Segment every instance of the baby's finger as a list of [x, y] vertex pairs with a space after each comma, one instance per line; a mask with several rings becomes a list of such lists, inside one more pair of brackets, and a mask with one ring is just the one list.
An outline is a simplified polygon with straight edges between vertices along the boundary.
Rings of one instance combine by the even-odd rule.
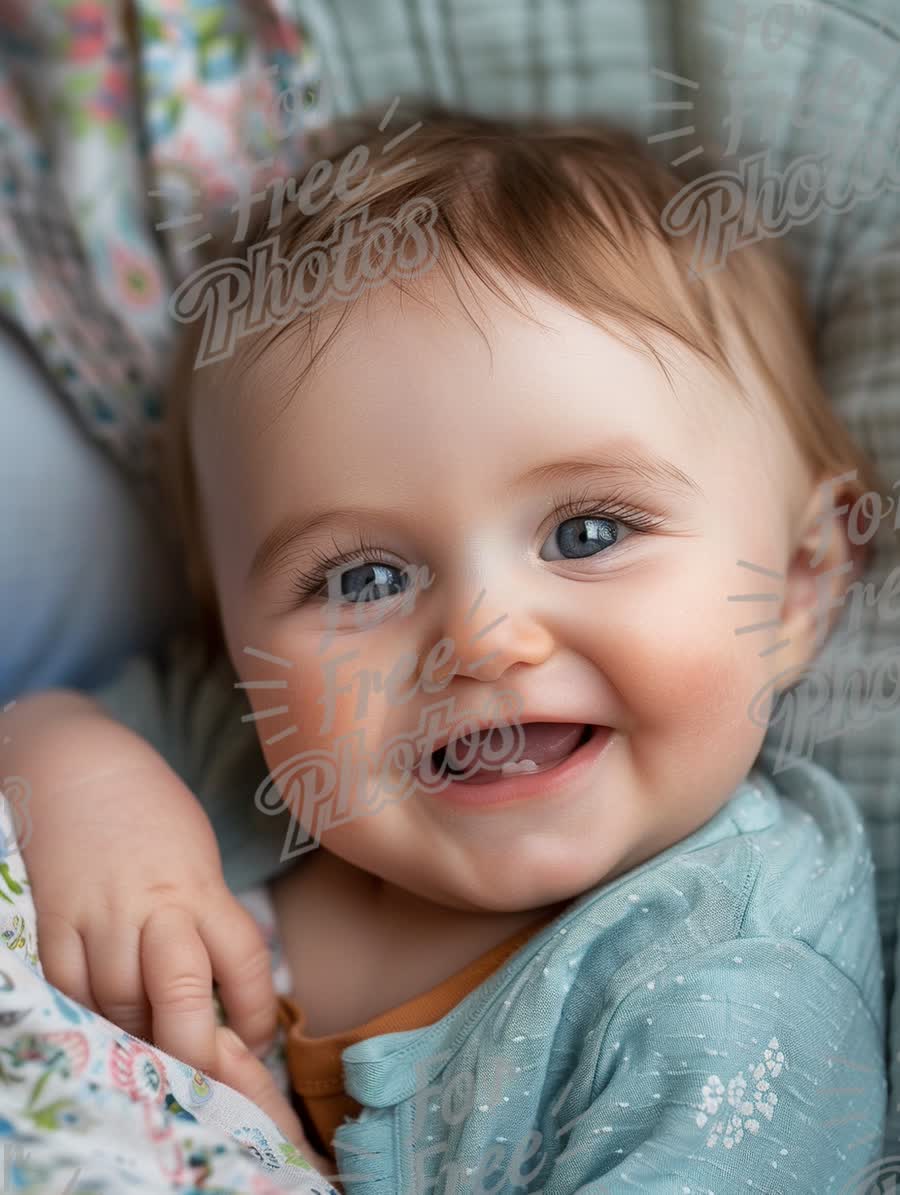
[[208, 949], [219, 991], [229, 1024], [244, 1043], [253, 1051], [269, 1045], [276, 1035], [278, 1008], [271, 972], [271, 956], [261, 932], [251, 914], [237, 903], [234, 908], [229, 907], [228, 917], [210, 917], [198, 927]]
[[271, 1073], [247, 1048], [241, 1040], [228, 1028], [220, 1027], [218, 1031], [218, 1057], [216, 1079], [244, 1095], [260, 1108], [273, 1121], [283, 1134], [303, 1155], [314, 1166], [327, 1176], [334, 1173], [334, 1165], [313, 1150], [306, 1137], [299, 1119], [287, 1099], [278, 1088]]
[[154, 912], [144, 925], [141, 937], [141, 963], [145, 986], [152, 1008], [153, 1042], [164, 1051], [204, 1072], [209, 1072], [216, 1060], [216, 1023], [212, 997], [212, 975], [209, 957], [190, 914], [184, 910], [170, 906]]
[[136, 1037], [149, 1038], [151, 1031], [150, 1007], [144, 990], [140, 959], [140, 929], [134, 925], [120, 924], [103, 930], [84, 933], [92, 992], [102, 1014], [114, 1024]]
[[37, 924], [38, 952], [45, 978], [62, 993], [94, 1012], [100, 1011], [93, 997], [90, 981], [85, 946], [81, 935], [75, 927], [55, 914], [42, 914], [38, 911]]

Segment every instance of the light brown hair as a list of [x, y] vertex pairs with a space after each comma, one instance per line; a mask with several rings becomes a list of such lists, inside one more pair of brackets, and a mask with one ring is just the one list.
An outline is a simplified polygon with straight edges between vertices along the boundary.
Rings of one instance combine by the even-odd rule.
[[[380, 132], [376, 124], [346, 126], [347, 144], [368, 146], [376, 172], [359, 200], [332, 195], [320, 212], [308, 216], [295, 207], [278, 226], [280, 256], [287, 259], [313, 242], [327, 242], [337, 222], [364, 204], [371, 220], [394, 220], [408, 202], [425, 195], [436, 207], [437, 268], [445, 271], [456, 289], [468, 270], [508, 303], [515, 303], [516, 284], [529, 283], [654, 356], [669, 376], [661, 346], [669, 336], [707, 361], [742, 392], [742, 381], [725, 341], [737, 342], [779, 409], [798, 448], [817, 477], [832, 477], [857, 469], [856, 492], [883, 491], [875, 472], [831, 407], [816, 371], [813, 327], [800, 283], [773, 240], [765, 239], [730, 253], [717, 271], [696, 276], [691, 268], [695, 237], [674, 237], [664, 227], [660, 215], [685, 183], [627, 133], [599, 125], [560, 126], [541, 121], [518, 123], [430, 111], [422, 114], [422, 127], [393, 148], [386, 148], [395, 131]], [[169, 395], [165, 448], [165, 477], [186, 553], [186, 566], [211, 647], [219, 643], [221, 632], [195, 482], [190, 430], [191, 401], [205, 373], [193, 370], [203, 321], [194, 321], [181, 340]], [[288, 323], [253, 335], [253, 360], [285, 328], [303, 327], [308, 363], [293, 382], [295, 388], [335, 337], [356, 299], [351, 299], [329, 338], [314, 349], [319, 312], [300, 312]], [[273, 234], [264, 204], [246, 238], [243, 254]], [[234, 245], [213, 245], [209, 257], [235, 257]], [[390, 284], [408, 288], [416, 282], [395, 278]]]

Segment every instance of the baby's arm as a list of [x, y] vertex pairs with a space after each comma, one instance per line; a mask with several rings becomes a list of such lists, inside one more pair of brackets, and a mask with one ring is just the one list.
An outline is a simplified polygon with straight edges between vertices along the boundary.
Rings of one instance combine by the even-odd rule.
[[740, 938], [697, 950], [695, 958], [674, 959], [629, 992], [607, 1019], [601, 1011], [602, 1041], [587, 1108], [575, 1116], [559, 1111], [557, 1137], [565, 1131], [565, 1146], [546, 1189], [592, 1192], [626, 1189], [657, 1195], [680, 1191], [728, 1193], [751, 1190], [817, 1195], [824, 1191], [863, 1190], [865, 1169], [881, 1155], [886, 1089], [881, 1010], [867, 1008], [858, 987], [829, 960], [800, 939]]
[[40, 957], [48, 981], [125, 1029], [208, 1073], [214, 1073], [217, 1054], [212, 982], [215, 977], [231, 1025], [250, 1047], [262, 1048], [275, 1033], [277, 1013], [268, 952], [256, 922], [225, 886], [217, 843], [208, 818], [191, 792], [154, 749], [132, 731], [112, 720], [93, 700], [77, 693], [59, 690], [23, 698], [4, 716], [4, 745], [0, 747], [0, 776], [20, 775], [29, 785], [30, 833], [22, 849], [36, 906]]

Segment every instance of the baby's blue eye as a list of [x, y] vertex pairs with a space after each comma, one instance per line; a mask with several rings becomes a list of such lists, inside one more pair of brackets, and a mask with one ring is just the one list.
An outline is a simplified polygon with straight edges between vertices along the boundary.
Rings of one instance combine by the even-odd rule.
[[381, 563], [354, 565], [344, 571], [329, 578], [328, 589], [328, 598], [333, 601], [343, 601], [353, 604], [377, 601], [404, 591], [408, 587], [409, 577], [405, 569]]
[[[541, 558], [547, 560], [574, 559], [589, 557], [597, 554], [616, 543], [620, 537], [618, 520], [588, 516], [580, 516], [568, 519], [561, 523], [545, 542], [541, 550]], [[548, 554], [548, 549], [558, 555]]]

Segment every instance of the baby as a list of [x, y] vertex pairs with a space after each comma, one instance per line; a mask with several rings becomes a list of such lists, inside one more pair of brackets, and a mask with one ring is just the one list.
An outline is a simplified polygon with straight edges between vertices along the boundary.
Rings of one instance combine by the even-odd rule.
[[[185, 655], [168, 681], [144, 663], [96, 701], [61, 690], [18, 703], [7, 768], [31, 779], [33, 833], [26, 849], [46, 976], [69, 995], [263, 1101], [299, 1141], [292, 1110], [245, 1055], [239, 1073], [222, 1059], [211, 994], [215, 978], [230, 1023], [249, 1047], [264, 1049], [281, 1022], [294, 1097], [312, 1157], [355, 1195], [491, 1192], [840, 1193], [881, 1151], [885, 1095], [881, 964], [870, 857], [856, 808], [840, 784], [809, 762], [776, 773], [751, 706], [761, 689], [787, 690], [815, 657], [864, 561], [840, 508], [879, 486], [817, 381], [802, 293], [768, 242], [740, 249], [711, 275], [690, 268], [699, 235], [673, 236], [662, 214], [682, 184], [627, 135], [592, 127], [517, 126], [436, 114], [402, 140], [371, 129], [350, 154], [258, 196], [247, 251], [183, 286], [175, 302], [189, 323], [173, 403], [169, 443], [193, 583], [228, 656], [208, 668]], [[276, 998], [267, 952], [253, 918], [228, 890], [271, 879], [272, 906], [293, 988]], [[253, 824], [278, 829], [264, 858]]]

